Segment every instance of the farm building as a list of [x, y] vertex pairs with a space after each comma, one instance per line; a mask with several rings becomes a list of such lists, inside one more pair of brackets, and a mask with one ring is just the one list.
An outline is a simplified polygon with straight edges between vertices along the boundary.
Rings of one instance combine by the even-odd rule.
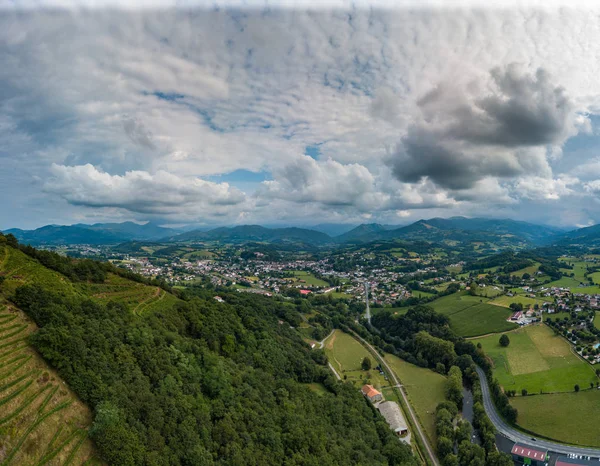
[[523, 444], [515, 443], [511, 451], [512, 457], [515, 464], [522, 465], [541, 466], [545, 464], [548, 456], [548, 450], [540, 448], [534, 448]]
[[516, 311], [518, 312], [513, 313], [510, 319], [510, 320], [515, 321], [519, 320], [523, 315], [524, 314], [520, 311]]
[[390, 401], [385, 401], [377, 404], [376, 407], [394, 432], [400, 437], [408, 434], [408, 428], [403, 415], [397, 403]]
[[368, 384], [363, 386], [361, 390], [364, 396], [367, 398], [373, 403], [380, 401], [383, 399], [383, 395], [371, 385], [368, 385]]

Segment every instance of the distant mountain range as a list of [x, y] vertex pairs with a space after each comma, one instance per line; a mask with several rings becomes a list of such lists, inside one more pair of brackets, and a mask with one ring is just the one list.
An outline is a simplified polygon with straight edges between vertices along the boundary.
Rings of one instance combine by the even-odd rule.
[[107, 244], [117, 244], [125, 241], [136, 240], [157, 240], [180, 233], [179, 230], [161, 227], [151, 223], [142, 225], [131, 222], [121, 223], [99, 223], [91, 225], [77, 224], [69, 226], [49, 225], [33, 230], [10, 229], [2, 232], [6, 234], [12, 233], [21, 243], [36, 245], [61, 245], [84, 244], [96, 245]]
[[426, 220], [421, 220], [409, 225], [393, 229], [377, 224], [362, 225], [336, 238], [340, 242], [364, 242], [376, 240], [394, 239], [421, 240], [433, 242], [464, 241], [478, 241], [498, 243], [500, 245], [514, 245], [518, 244], [529, 245], [545, 244], [564, 231], [558, 228], [507, 219], [496, 219], [454, 217], [450, 218], [434, 218]]
[[508, 219], [496, 219], [453, 217], [421, 220], [405, 226], [362, 224], [350, 229], [351, 225], [323, 224], [310, 228], [287, 227], [283, 228], [269, 228], [258, 225], [246, 225], [209, 229], [203, 228], [184, 232], [150, 223], [142, 225], [131, 222], [118, 223], [78, 224], [69, 226], [49, 225], [33, 230], [10, 229], [3, 232], [14, 234], [20, 242], [34, 245], [117, 244], [130, 241], [185, 242], [220, 241], [227, 243], [261, 242], [278, 243], [299, 243], [314, 246], [358, 244], [376, 241], [397, 239], [452, 244], [456, 242], [482, 242], [491, 243], [499, 247], [519, 246], [523, 247], [553, 244], [563, 244], [600, 245], [600, 225], [565, 232], [559, 228]]
[[332, 243], [333, 239], [328, 235], [319, 231], [294, 227], [284, 228], [267, 228], [257, 225], [241, 225], [243, 226], [217, 228], [209, 231], [195, 230], [164, 239], [170, 242], [207, 241], [241, 242], [252, 241], [281, 242], [285, 241], [302, 242], [314, 245]]

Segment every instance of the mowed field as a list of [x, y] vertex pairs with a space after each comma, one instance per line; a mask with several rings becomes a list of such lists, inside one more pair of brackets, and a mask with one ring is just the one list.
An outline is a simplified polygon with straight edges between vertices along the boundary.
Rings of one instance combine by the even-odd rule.
[[490, 304], [506, 307], [510, 307], [510, 304], [514, 303], [518, 303], [522, 304], [524, 308], [532, 307], [537, 303], [540, 307], [547, 302], [551, 302], [550, 300], [546, 300], [539, 298], [533, 298], [519, 295], [513, 296], [502, 295], [490, 301]]
[[522, 389], [527, 389], [529, 393], [539, 393], [568, 392], [573, 391], [575, 383], [586, 388], [591, 381], [595, 383], [598, 379], [593, 368], [588, 364], [572, 353], [570, 346], [562, 337], [555, 335], [551, 329], [544, 325], [533, 325], [508, 333], [511, 342], [507, 348], [499, 346], [499, 335], [493, 335], [472, 341], [476, 344], [481, 343], [484, 350], [494, 363], [494, 374], [505, 390], [517, 390], [519, 396]]
[[50, 368], [27, 342], [26, 337], [35, 330], [35, 326], [23, 313], [4, 302], [0, 307], [0, 460], [2, 465], [40, 465], [44, 464], [65, 465], [102, 464], [95, 456], [93, 444], [88, 438], [88, 429], [91, 423], [91, 414], [86, 406], [78, 400], [54, 371]]
[[305, 283], [307, 286], [324, 287], [329, 286], [329, 283], [316, 277], [309, 272], [303, 271], [291, 271], [295, 278], [292, 280]]
[[538, 434], [547, 437], [576, 445], [600, 447], [600, 423], [595, 421], [600, 418], [600, 390], [593, 389], [584, 391], [556, 394], [550, 394], [512, 398], [511, 403], [518, 411], [518, 425]]
[[490, 299], [476, 296], [471, 296], [462, 291], [451, 295], [445, 296], [429, 303], [436, 311], [449, 317], [451, 327], [458, 335], [466, 337], [472, 337], [490, 333], [506, 331], [516, 328], [516, 324], [507, 321], [511, 314], [510, 310], [500, 306], [488, 304]]
[[444, 390], [446, 377], [432, 371], [426, 368], [422, 368], [409, 363], [391, 354], [386, 354], [385, 359], [400, 380], [406, 391], [411, 404], [416, 412], [420, 422], [431, 441], [435, 444], [437, 440], [435, 430], [435, 409], [438, 404], [445, 400], [445, 394]]
[[[358, 387], [362, 386], [366, 378], [370, 378], [370, 383], [376, 388], [381, 391], [382, 387], [389, 385], [389, 382], [374, 368], [377, 364], [373, 356], [355, 339], [350, 335], [336, 329], [334, 333], [325, 341], [324, 349], [330, 362], [340, 376], [353, 383]], [[373, 368], [368, 371], [362, 371], [361, 364], [365, 356], [370, 358]]]

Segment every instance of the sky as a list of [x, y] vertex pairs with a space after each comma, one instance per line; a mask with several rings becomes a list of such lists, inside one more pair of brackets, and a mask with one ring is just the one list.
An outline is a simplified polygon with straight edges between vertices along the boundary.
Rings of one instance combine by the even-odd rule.
[[193, 225], [359, 223], [399, 224], [437, 216], [502, 217], [567, 227], [600, 224], [600, 6], [578, 1], [514, 2], [343, 2], [174, 2], [159, 0], [150, 3], [54, 0], [29, 2], [0, 0], [0, 198], [0, 228], [131, 220]]

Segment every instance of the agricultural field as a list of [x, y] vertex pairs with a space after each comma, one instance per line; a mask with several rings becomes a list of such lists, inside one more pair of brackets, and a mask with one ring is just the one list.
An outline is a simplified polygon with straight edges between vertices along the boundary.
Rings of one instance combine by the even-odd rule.
[[319, 279], [313, 275], [309, 272], [303, 271], [290, 271], [295, 276], [292, 280], [305, 283], [308, 286], [323, 287], [327, 287], [330, 285], [326, 281]]
[[[360, 387], [365, 383], [370, 383], [381, 392], [381, 388], [390, 384], [375, 368], [377, 363], [372, 355], [356, 340], [352, 336], [337, 329], [326, 341], [324, 348], [330, 362], [340, 376]], [[373, 368], [368, 371], [361, 370], [361, 363], [365, 357], [369, 357], [372, 363]]]
[[511, 314], [511, 311], [502, 307], [488, 304], [489, 299], [477, 296], [471, 296], [463, 292], [460, 292], [440, 298], [428, 304], [436, 310], [436, 311], [449, 317], [451, 327], [458, 335], [466, 337], [472, 337], [490, 333], [506, 331], [516, 328], [516, 324], [507, 321]]
[[593, 323], [595, 328], [600, 329], [600, 311], [596, 311], [595, 314]]
[[510, 273], [510, 275], [521, 277], [526, 273], [527, 273], [531, 276], [535, 276], [534, 275], [539, 269], [540, 263], [536, 263], [530, 266]]
[[600, 447], [600, 424], [594, 421], [600, 417], [600, 390], [594, 389], [587, 389], [584, 385], [579, 393], [571, 391], [570, 393], [550, 394], [512, 398], [511, 403], [518, 411], [518, 425], [542, 436], [577, 445]]
[[519, 295], [513, 296], [502, 295], [496, 298], [489, 302], [489, 304], [506, 307], [510, 307], [510, 304], [514, 303], [518, 303], [522, 304], [524, 308], [532, 307], [537, 303], [540, 307], [547, 302], [551, 302], [551, 300], [546, 300], [542, 298], [533, 298]]
[[411, 404], [416, 412], [420, 422], [432, 442], [435, 444], [436, 440], [435, 425], [435, 408], [441, 402], [445, 400], [445, 377], [426, 368], [422, 368], [409, 363], [391, 354], [386, 354], [385, 359], [397, 376], [404, 387], [406, 391]]
[[494, 298], [503, 294], [503, 290], [499, 289], [497, 289], [493, 286], [488, 286], [484, 288], [479, 288], [477, 292], [479, 296], [480, 295], [490, 298]]
[[549, 283], [545, 286], [552, 287], [556, 287], [569, 288], [572, 293], [596, 294], [600, 294], [600, 286], [596, 285], [590, 286], [581, 286], [581, 283], [587, 283], [587, 279], [577, 280], [573, 278], [567, 277], [563, 277], [558, 280]]
[[472, 340], [474, 344], [481, 343], [484, 350], [494, 363], [494, 375], [498, 380], [505, 390], [516, 390], [519, 396], [523, 388], [531, 394], [540, 393], [571, 392], [575, 384], [587, 387], [591, 381], [595, 383], [598, 379], [592, 366], [573, 353], [569, 344], [565, 339], [557, 335], [546, 325], [541, 324], [528, 326], [508, 333], [510, 343], [508, 347], [501, 347], [499, 343], [499, 335], [493, 335], [478, 339]]
[[434, 296], [436, 296], [432, 293], [422, 291], [414, 290], [416, 291], [411, 291], [411, 295], [414, 297], [419, 298], [428, 298]]
[[50, 368], [27, 342], [26, 337], [36, 329], [35, 325], [21, 312], [4, 303], [0, 305], [0, 447], [2, 465], [41, 464], [69, 465], [102, 464], [95, 456], [95, 451], [92, 443], [88, 438], [88, 429], [91, 423], [91, 414], [86, 406], [78, 400], [54, 371]]
[[3, 285], [3, 290], [7, 295], [13, 292], [16, 288], [25, 284], [37, 283], [64, 296], [75, 294], [76, 290], [70, 281], [62, 275], [42, 266], [35, 260], [18, 250], [5, 246], [0, 246], [0, 272], [5, 278]]

